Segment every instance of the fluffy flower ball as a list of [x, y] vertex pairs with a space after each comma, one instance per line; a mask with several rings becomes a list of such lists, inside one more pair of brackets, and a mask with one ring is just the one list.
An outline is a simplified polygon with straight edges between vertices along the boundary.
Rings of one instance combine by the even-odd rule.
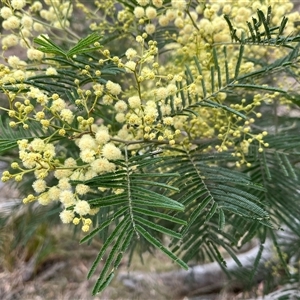
[[[68, 197], [72, 197], [73, 200], [73, 195], [71, 191], [71, 185], [69, 179], [70, 178], [64, 177], [62, 178], [58, 178], [59, 180], [58, 185], [57, 185], [60, 189], [64, 191], [64, 190], [68, 190], [69, 194], [67, 194]], [[70, 170], [60, 170], [62, 171], [69, 171], [70, 173]], [[70, 176], [70, 174], [69, 172], [67, 176]], [[55, 176], [56, 178], [58, 177], [56, 176]], [[64, 197], [62, 196], [61, 196], [62, 198]], [[58, 171], [59, 171], [59, 170], [55, 170]], [[71, 173], [72, 175], [72, 170]]]
[[89, 149], [85, 149], [80, 152], [80, 158], [81, 158], [83, 162], [88, 163], [90, 163], [94, 161], [95, 159], [96, 152], [93, 150]]
[[144, 8], [140, 7], [135, 7], [134, 12], [135, 17], [139, 19], [143, 17], [145, 13]]
[[76, 191], [79, 195], [83, 195], [87, 193], [89, 190], [90, 189], [89, 186], [82, 184], [78, 184], [75, 189]]
[[51, 187], [48, 191], [48, 194], [51, 201], [58, 201], [59, 199], [61, 190], [56, 186]]
[[7, 7], [2, 7], [0, 11], [0, 15], [3, 19], [7, 19], [13, 15], [13, 13], [11, 9]]
[[84, 200], [81, 200], [77, 201], [77, 202], [74, 208], [74, 210], [75, 212], [82, 216], [88, 214], [90, 211], [90, 206], [88, 202]]
[[120, 85], [109, 80], [108, 82], [107, 80], [106, 86], [107, 90], [113, 95], [117, 95], [121, 93], [121, 87]]
[[[91, 170], [97, 174], [106, 173], [112, 171], [114, 171], [115, 167], [115, 165], [111, 163], [105, 158], [101, 158], [94, 160], [91, 164]], [[95, 174], [93, 172], [93, 178]]]
[[110, 136], [108, 131], [107, 128], [103, 127], [104, 128], [99, 128], [96, 133], [95, 136], [95, 138], [96, 142], [102, 145], [106, 143], [110, 140]]
[[19, 57], [18, 57], [14, 55], [10, 56], [8, 58], [8, 64], [12, 67], [16, 69], [17, 69], [22, 66], [25, 66], [26, 64], [26, 63], [20, 60]]
[[20, 19], [15, 16], [10, 16], [8, 19], [2, 22], [2, 27], [6, 30], [15, 29], [19, 28], [20, 24]]
[[163, 0], [152, 0], [153, 5], [158, 8], [162, 7], [163, 3]]
[[152, 34], [155, 32], [156, 28], [154, 24], [147, 24], [145, 27], [145, 29], [146, 33], [151, 35]]
[[50, 75], [49, 76], [53, 75], [57, 75], [58, 74], [55, 68], [51, 67], [49, 67], [48, 69], [47, 67], [46, 74], [46, 75]]
[[61, 119], [69, 124], [71, 124], [73, 122], [74, 116], [73, 112], [69, 109], [63, 109], [60, 114], [61, 118]]
[[120, 159], [122, 158], [122, 154], [120, 149], [116, 147], [113, 143], [108, 143], [106, 144], [105, 144], [102, 150], [102, 154], [106, 159], [111, 160], [115, 160]]
[[45, 150], [45, 145], [46, 147], [44, 140], [43, 140], [39, 138], [34, 138], [30, 144], [30, 145], [29, 149], [33, 151], [41, 152]]
[[156, 90], [156, 95], [158, 100], [164, 100], [168, 95], [168, 91], [165, 87], [161, 87]]
[[129, 61], [125, 63], [125, 68], [127, 73], [133, 73], [135, 71], [136, 67], [136, 63], [133, 61]]
[[62, 222], [66, 224], [69, 223], [71, 223], [74, 217], [74, 212], [69, 210], [65, 210], [61, 212], [59, 216], [60, 216]]
[[40, 61], [43, 58], [44, 54], [44, 53], [38, 50], [34, 49], [28, 49], [27, 52], [27, 57], [31, 60], [36, 60]]
[[2, 40], [2, 46], [5, 46], [9, 48], [10, 47], [16, 46], [17, 45], [19, 41], [17, 37], [18, 36], [16, 36], [12, 34], [5, 36]]
[[119, 123], [124, 123], [125, 121], [125, 114], [121, 112], [119, 113], [117, 113], [115, 117], [116, 121]]
[[119, 100], [119, 102], [118, 100], [114, 106], [117, 112], [123, 112], [127, 110], [127, 105], [125, 101], [121, 100]]
[[167, 16], [163, 15], [160, 16], [158, 21], [160, 26], [167, 26], [169, 22], [169, 20]]
[[128, 101], [130, 108], [136, 109], [134, 108], [140, 108], [141, 104], [141, 101], [139, 97], [137, 96], [133, 96], [128, 98]]
[[137, 51], [132, 48], [130, 48], [126, 50], [125, 54], [127, 58], [127, 59], [131, 60], [136, 57], [137, 53]]
[[149, 4], [149, 0], [137, 0], [137, 3], [142, 6], [147, 6], [145, 5]]
[[61, 110], [65, 109], [66, 105], [65, 101], [63, 99], [59, 98], [53, 101], [51, 106], [50, 109], [53, 113], [63, 111]]
[[80, 139], [78, 143], [78, 147], [82, 150], [88, 149], [93, 150], [97, 148], [97, 145], [95, 139], [91, 136], [87, 134], [84, 134]]
[[11, 3], [12, 7], [17, 10], [19, 10], [25, 7], [26, 5], [26, 0], [12, 0]]
[[166, 117], [163, 119], [163, 123], [166, 125], [173, 125], [174, 122], [172, 117]]
[[21, 22], [24, 28], [30, 29], [32, 27], [33, 23], [33, 19], [31, 17], [24, 15], [21, 20]]
[[187, 4], [186, 0], [171, 0], [171, 4], [174, 9], [176, 9], [181, 10], [181, 11], [185, 9]]
[[37, 201], [40, 203], [38, 204], [44, 205], [48, 205], [50, 202], [51, 201], [49, 197], [48, 193], [44, 193], [40, 195], [37, 199]]
[[35, 181], [32, 186], [36, 193], [41, 193], [45, 191], [46, 187], [46, 182], [44, 180], [40, 179], [39, 179]]
[[75, 198], [72, 191], [67, 190], [60, 192], [60, 200], [62, 204], [66, 207], [69, 207], [75, 204]]
[[156, 18], [157, 14], [157, 12], [155, 8], [150, 6], [148, 7], [147, 7], [145, 12], [147, 17], [150, 19], [152, 19]]

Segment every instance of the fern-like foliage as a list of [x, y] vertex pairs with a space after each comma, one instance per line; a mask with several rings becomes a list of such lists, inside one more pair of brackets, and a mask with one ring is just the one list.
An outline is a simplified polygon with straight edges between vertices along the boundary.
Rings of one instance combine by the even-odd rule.
[[3, 154], [12, 149], [13, 149], [17, 148], [17, 141], [21, 139], [26, 139], [30, 140], [34, 138], [41, 138], [46, 137], [45, 134], [41, 130], [40, 126], [36, 123], [32, 122], [30, 131], [27, 130], [22, 128], [14, 129], [10, 127], [8, 123], [9, 123], [8, 120], [0, 116], [0, 154]]
[[[61, 66], [57, 71], [58, 75], [45, 75], [42, 71], [39, 75], [32, 76], [22, 81], [25, 85], [23, 92], [27, 91], [26, 85], [36, 87], [43, 91], [50, 93], [54, 92], [63, 95], [65, 94], [72, 103], [77, 99], [75, 79], [77, 80], [80, 86], [93, 82], [106, 83], [105, 77], [123, 72], [124, 72], [124, 69], [119, 68], [114, 64], [109, 62], [100, 67], [96, 61], [98, 61], [100, 56], [97, 52], [103, 46], [93, 46], [93, 44], [101, 40], [101, 36], [95, 33], [94, 33], [81, 40], [69, 50], [65, 50], [44, 36], [34, 39], [35, 43], [41, 47], [37, 47], [42, 53], [52, 54], [52, 56], [45, 58], [45, 61], [57, 63]], [[101, 77], [94, 75], [85, 75], [81, 73], [87, 64], [93, 68], [101, 71]], [[15, 85], [7, 83], [4, 88], [9, 91], [18, 91]]]
[[[197, 114], [194, 108], [201, 107], [206, 107], [222, 109], [241, 118], [246, 119], [244, 114], [216, 100], [219, 93], [225, 93], [230, 96], [233, 93], [237, 93], [241, 90], [258, 90], [268, 92], [278, 92], [289, 98], [296, 104], [298, 100], [293, 96], [289, 96], [284, 89], [280, 86], [266, 84], [263, 79], [271, 76], [277, 73], [286, 72], [290, 75], [297, 76], [292, 70], [297, 67], [297, 59], [299, 52], [299, 47], [300, 36], [284, 36], [283, 32], [287, 23], [287, 19], [285, 16], [280, 25], [270, 28], [270, 23], [271, 7], [268, 8], [267, 17], [261, 10], [257, 10], [259, 21], [253, 17], [255, 32], [254, 34], [253, 29], [248, 23], [250, 29], [251, 37], [247, 38], [243, 36], [239, 38], [236, 33], [237, 29], [235, 29], [228, 16], [224, 16], [229, 26], [233, 42], [239, 48], [233, 75], [229, 69], [227, 57], [228, 47], [216, 44], [212, 49], [213, 58], [209, 69], [204, 70], [198, 57], [194, 57], [194, 64], [199, 76], [201, 77], [200, 83], [202, 98], [198, 93], [195, 97], [187, 88], [185, 93], [183, 83], [178, 83], [178, 95], [182, 100], [182, 107], [178, 108], [172, 103], [172, 97], [166, 101], [171, 105], [173, 115], [183, 114], [184, 115]], [[258, 44], [266, 46], [280, 46], [290, 49], [290, 53], [282, 58], [278, 59], [271, 63], [267, 63], [251, 72], [244, 74], [241, 71], [241, 65], [245, 58], [244, 52], [246, 45], [250, 46]], [[188, 87], [196, 81], [196, 77], [191, 70], [189, 65], [185, 65], [185, 85]], [[260, 83], [257, 82], [258, 77], [262, 79]], [[262, 26], [265, 31], [260, 31]], [[263, 62], [257, 62], [259, 66]]]
[[258, 191], [264, 191], [264, 187], [258, 184], [254, 184], [248, 176], [241, 176], [240, 172], [221, 167], [223, 160], [228, 162], [233, 158], [228, 155], [203, 155], [196, 151], [189, 153], [182, 153], [169, 161], [174, 167], [173, 171], [180, 172], [181, 176], [172, 183], [182, 191], [175, 196], [186, 206], [184, 213], [178, 213], [188, 220], [187, 226], [182, 229], [183, 241], [180, 248], [177, 244], [174, 249], [183, 255], [184, 260], [188, 261], [192, 259], [203, 260], [209, 259], [218, 261], [222, 264], [224, 261], [218, 249], [221, 247], [231, 254], [239, 265], [238, 260], [234, 254], [233, 247], [238, 246], [238, 237], [231, 234], [231, 228], [236, 228], [237, 218], [240, 223], [242, 219], [245, 226], [260, 223], [271, 228], [274, 227], [270, 221], [270, 217], [261, 201], [255, 194]]
[[169, 235], [172, 239], [180, 240], [182, 236], [180, 232], [167, 228], [170, 227], [157, 224], [157, 220], [163, 220], [168, 223], [174, 223], [183, 226], [187, 224], [184, 220], [174, 216], [173, 211], [184, 211], [184, 205], [163, 194], [166, 190], [175, 192], [179, 189], [159, 181], [158, 179], [169, 177], [177, 177], [178, 173], [168, 173], [162, 174], [156, 171], [149, 173], [146, 170], [149, 165], [158, 165], [162, 162], [162, 158], [155, 158], [148, 154], [131, 157], [128, 157], [127, 151], [125, 151], [126, 156], [125, 160], [119, 162], [121, 170], [114, 173], [100, 176], [84, 182], [87, 186], [101, 188], [114, 188], [123, 190], [121, 194], [104, 196], [104, 197], [91, 199], [89, 202], [93, 208], [100, 207], [108, 207], [106, 221], [80, 241], [85, 242], [89, 240], [109, 226], [115, 223], [116, 225], [112, 232], [110, 232], [89, 273], [88, 278], [94, 273], [97, 266], [109, 249], [109, 253], [93, 291], [94, 294], [103, 290], [111, 280], [122, 259], [124, 253], [132, 243], [132, 239], [143, 240], [158, 248], [166, 254], [183, 268], [187, 269], [187, 265], [167, 248], [155, 237], [157, 233]]
[[[71, 181], [75, 185], [82, 183], [90, 187], [92, 191], [86, 198], [92, 208], [101, 208], [94, 220], [97, 227], [81, 240], [82, 244], [99, 236], [103, 241], [103, 245], [88, 274], [89, 279], [95, 272], [101, 261], [103, 265], [92, 294], [99, 293], [110, 283], [126, 251], [133, 251], [138, 242], [148, 249], [157, 248], [180, 266], [186, 269], [189, 260], [216, 260], [226, 272], [226, 268], [221, 249], [228, 253], [241, 266], [234, 251], [255, 237], [263, 244], [269, 236], [273, 241], [279, 256], [287, 272], [287, 266], [274, 233], [283, 224], [300, 237], [297, 223], [300, 213], [297, 201], [299, 194], [299, 167], [300, 139], [297, 133], [299, 121], [295, 119], [295, 125], [268, 118], [252, 128], [253, 132], [276, 127], [273, 134], [263, 140], [269, 145], [261, 152], [259, 139], [251, 144], [245, 154], [246, 166], [236, 169], [234, 151], [240, 144], [239, 137], [235, 138], [231, 149], [218, 152], [214, 147], [217, 143], [217, 126], [213, 136], [205, 139], [188, 131], [184, 132], [189, 144], [180, 141], [172, 147], [165, 141], [143, 139], [136, 141], [126, 141], [111, 137], [114, 141], [119, 143], [125, 157], [115, 162], [117, 171], [100, 175], [86, 181]], [[249, 36], [237, 36], [237, 31], [228, 16], [224, 16], [230, 29], [233, 45], [212, 45], [212, 58], [208, 67], [196, 56], [183, 65], [184, 74], [182, 82], [178, 80], [176, 97], [180, 99], [182, 105], [176, 105], [175, 96], [169, 96], [157, 105], [160, 120], [164, 119], [161, 104], [169, 105], [172, 117], [186, 116], [186, 123], [190, 125], [194, 118], [200, 118], [199, 112], [203, 107], [210, 111], [221, 111], [216, 117], [228, 120], [228, 133], [232, 124], [239, 126], [241, 120], [245, 121], [249, 119], [247, 111], [236, 108], [235, 104], [241, 96], [251, 103], [255, 90], [270, 93], [276, 92], [299, 106], [299, 96], [297, 92], [290, 94], [279, 84], [267, 85], [267, 79], [276, 73], [297, 76], [297, 65], [299, 58], [300, 36], [282, 36], [288, 19], [284, 18], [279, 26], [270, 27], [271, 8], [265, 14], [261, 10], [257, 11], [258, 18], [247, 24], [249, 29]], [[109, 76], [123, 73], [124, 69], [110, 62], [99, 66], [97, 62], [102, 36], [93, 34], [79, 42], [68, 51], [45, 37], [35, 39], [40, 51], [55, 55], [46, 59], [60, 64], [59, 75], [46, 76], [41, 73], [25, 80], [24, 93], [30, 84], [45, 92], [62, 94], [71, 105], [75, 105], [79, 95], [78, 88], [91, 83], [106, 83]], [[245, 49], [253, 45], [286, 47], [290, 52], [285, 57], [269, 62], [259, 62], [253, 71], [244, 73], [241, 67], [246, 59]], [[28, 132], [22, 129], [13, 130], [0, 118], [0, 153], [4, 154], [17, 147], [17, 141], [22, 138], [31, 139], [35, 137], [43, 138], [44, 134], [33, 121]], [[91, 111], [116, 133], [121, 126], [113, 120], [111, 107], [96, 100]], [[93, 75], [86, 76], [81, 72], [87, 65], [101, 72], [101, 78]], [[238, 52], [233, 68], [228, 62], [228, 53], [233, 46]], [[155, 39], [160, 41], [159, 50], [164, 51], [164, 30], [156, 32]], [[137, 4], [135, 0], [120, 2], [132, 12]], [[263, 245], [254, 263], [254, 268], [248, 275], [253, 278], [258, 266]], [[65, 156], [79, 150], [67, 144]], [[6, 83], [6, 91], [16, 91], [16, 85]], [[163, 241], [164, 234], [171, 238], [168, 248]], [[117, 38], [115, 32], [106, 38], [102, 42]], [[51, 141], [62, 139], [56, 133], [51, 136]], [[133, 144], [138, 145], [133, 153], [127, 149]], [[268, 104], [261, 106], [271, 115]], [[217, 98], [225, 93], [226, 99]], [[170, 1], [165, 1], [166, 5], [170, 5]], [[189, 5], [196, 4], [191, 0]]]
[[294, 48], [289, 44], [292, 42], [299, 42], [299, 36], [287, 36], [283, 35], [284, 30], [288, 21], [288, 17], [283, 17], [281, 22], [279, 26], [275, 26], [271, 27], [270, 20], [271, 22], [272, 9], [269, 5], [266, 15], [261, 9], [257, 9], [257, 14], [258, 18], [252, 17], [252, 23], [247, 21], [247, 25], [249, 30], [249, 37], [241, 36], [240, 38], [237, 34], [237, 30], [232, 23], [227, 15], [223, 15], [230, 29], [232, 41], [244, 44], [259, 44], [273, 46], [282, 46], [290, 48]]

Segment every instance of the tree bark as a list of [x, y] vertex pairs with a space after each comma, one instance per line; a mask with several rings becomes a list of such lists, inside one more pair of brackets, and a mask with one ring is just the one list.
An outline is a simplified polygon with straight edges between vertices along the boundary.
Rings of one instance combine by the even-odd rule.
[[[126, 286], [131, 289], [142, 289], [144, 294], [146, 289], [150, 291], [154, 289], [162, 296], [166, 296], [166, 299], [182, 299], [185, 297], [190, 297], [196, 295], [201, 295], [219, 292], [225, 289], [231, 290], [236, 289], [241, 289], [246, 285], [246, 280], [230, 280], [217, 262], [194, 266], [187, 271], [180, 270], [162, 273], [149, 273], [135, 272], [127, 273], [123, 272], [118, 275], [118, 279]], [[243, 267], [239, 267], [235, 261], [231, 258], [225, 259], [228, 273], [236, 273], [240, 271], [248, 271], [250, 275], [250, 272], [261, 247], [264, 247], [257, 271], [253, 276], [252, 281], [257, 282], [264, 278], [265, 261], [276, 261], [273, 244], [270, 240], [267, 240], [264, 245], [258, 245], [248, 251], [237, 256]]]

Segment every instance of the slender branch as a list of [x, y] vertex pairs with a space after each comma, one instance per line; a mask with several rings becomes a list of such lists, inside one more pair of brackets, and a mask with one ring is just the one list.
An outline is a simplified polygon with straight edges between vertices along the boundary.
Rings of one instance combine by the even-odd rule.
[[128, 155], [127, 146], [125, 148], [125, 161], [127, 170], [126, 175], [127, 187], [127, 191], [129, 206], [129, 211], [132, 224], [134, 230], [138, 239], [140, 239], [140, 237], [138, 231], [136, 230], [136, 226], [133, 214], [132, 203], [131, 187], [130, 174], [130, 168], [128, 159]]
[[192, 0], [190, 0], [185, 11], [189, 17], [193, 25], [197, 30], [198, 31], [200, 30], [196, 23], [192, 17], [190, 13], [190, 6], [192, 2]]
[[274, 119], [275, 133], [277, 136], [278, 132], [279, 123], [278, 116], [278, 101], [275, 99], [273, 103], [274, 115]]

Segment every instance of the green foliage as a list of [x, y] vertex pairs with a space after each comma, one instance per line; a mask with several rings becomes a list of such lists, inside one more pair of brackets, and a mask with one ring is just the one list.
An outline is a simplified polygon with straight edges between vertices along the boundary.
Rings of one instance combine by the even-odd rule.
[[259, 44], [271, 46], [282, 46], [294, 49], [289, 43], [294, 42], [299, 42], [299, 36], [284, 36], [283, 33], [288, 21], [287, 17], [283, 17], [279, 26], [271, 26], [270, 22], [272, 13], [272, 7], [269, 5], [268, 10], [266, 16], [263, 11], [259, 9], [257, 9], [258, 20], [252, 16], [252, 23], [247, 21], [247, 25], [249, 30], [250, 36], [246, 38], [247, 37], [242, 36], [240, 37], [236, 34], [237, 30], [232, 24], [229, 17], [225, 14], [224, 17], [230, 29], [231, 35], [232, 40], [239, 43], [244, 44]]
[[[257, 17], [246, 23], [250, 33], [239, 36], [229, 16], [224, 16], [230, 31], [232, 43], [206, 43], [199, 51], [207, 51], [208, 62], [204, 62], [198, 52], [191, 56], [175, 53], [167, 56], [174, 32], [178, 32], [175, 26], [161, 27], [154, 33], [155, 47], [148, 36], [140, 43], [143, 55], [135, 63], [135, 69], [128, 71], [120, 58], [111, 55], [103, 46], [118, 38], [117, 29], [106, 36], [95, 32], [80, 40], [68, 50], [45, 35], [33, 39], [39, 50], [45, 54], [40, 65], [32, 68], [36, 73], [23, 80], [7, 82], [0, 89], [9, 99], [9, 108], [2, 109], [18, 121], [16, 130], [5, 117], [0, 119], [0, 155], [11, 155], [11, 149], [18, 149], [18, 140], [27, 139], [28, 143], [40, 139], [59, 148], [56, 158], [32, 149], [31, 143], [26, 149], [40, 155], [35, 158], [32, 172], [38, 181], [51, 173], [47, 186], [63, 186], [60, 170], [66, 171], [66, 178], [75, 190], [76, 202], [67, 205], [61, 199], [65, 214], [72, 216], [65, 223], [83, 223], [83, 230], [88, 231], [90, 224], [85, 224], [87, 217], [76, 205], [80, 201], [88, 203], [89, 209], [96, 212], [93, 221], [95, 227], [80, 242], [90, 242], [95, 238], [102, 238], [103, 245], [90, 270], [88, 279], [94, 274], [99, 264], [104, 262], [92, 294], [99, 293], [109, 285], [126, 251], [133, 251], [138, 244], [142, 250], [160, 250], [182, 268], [187, 269], [190, 260], [217, 261], [226, 273], [226, 266], [223, 253], [228, 253], [240, 267], [236, 252], [238, 248], [255, 238], [263, 244], [267, 238], [271, 238], [286, 272], [288, 267], [274, 232], [285, 225], [300, 239], [298, 221], [300, 214], [297, 201], [299, 194], [299, 157], [300, 151], [299, 120], [280, 116], [276, 110], [286, 105], [293, 109], [299, 107], [299, 91], [291, 93], [274, 76], [290, 75], [297, 81], [299, 76], [297, 69], [299, 57], [300, 35], [284, 35], [288, 19], [284, 17], [279, 25], [271, 26], [271, 7], [266, 13], [257, 9]], [[182, 79], [175, 81], [176, 92], [159, 99], [158, 90], [172, 70], [172, 63], [166, 64], [170, 70], [164, 75], [155, 73], [159, 79], [154, 86], [143, 84], [145, 76], [141, 69], [157, 51], [168, 62], [176, 57], [176, 75]], [[109, 139], [88, 151], [109, 164], [107, 169], [95, 170], [91, 167], [96, 160], [87, 160], [83, 154], [85, 145], [80, 145], [81, 138], [87, 136], [95, 140], [104, 126]], [[33, 87], [48, 96], [49, 103], [43, 104], [37, 95], [33, 100], [34, 114], [22, 116], [22, 109], [15, 110], [15, 98], [10, 95], [15, 93], [16, 97], [27, 96]], [[266, 48], [275, 46], [286, 51], [286, 55], [271, 61], [251, 57], [251, 48], [255, 46]], [[67, 119], [51, 107], [58, 96], [65, 99], [65, 109], [73, 108], [73, 118]], [[140, 108], [130, 107], [129, 102], [119, 112], [116, 106], [133, 95], [138, 95], [142, 103]], [[112, 79], [125, 87], [123, 98], [108, 85]], [[199, 29], [189, 10], [198, 6], [191, 0], [184, 11], [192, 21], [193, 28]], [[116, 156], [103, 157], [105, 144], [113, 143]], [[264, 248], [262, 244], [249, 278], [254, 278]], [[126, 13], [134, 12], [137, 1], [117, 1], [127, 7]], [[40, 106], [51, 122], [47, 126], [37, 118]], [[57, 74], [46, 75], [48, 65], [57, 65]], [[153, 121], [146, 112], [150, 102], [152, 110], [158, 111]], [[33, 198], [43, 203], [42, 193], [36, 187]], [[16, 173], [5, 173], [2, 178], [4, 182], [17, 177]], [[103, 89], [100, 95], [91, 91], [100, 85]], [[64, 165], [68, 158], [74, 158], [75, 165]], [[48, 172], [39, 176], [39, 172], [46, 163]], [[78, 192], [81, 185], [89, 188], [87, 192]], [[21, 174], [26, 173], [21, 167], [15, 167]], [[165, 235], [171, 241], [166, 246]], [[247, 63], [255, 66], [247, 70]], [[27, 163], [20, 153], [20, 161]], [[171, 38], [165, 39], [166, 30]], [[168, 8], [172, 1], [165, 1]], [[118, 112], [122, 121], [117, 121]], [[155, 132], [154, 138], [150, 137], [151, 132]], [[254, 125], [253, 116], [258, 117]], [[124, 29], [124, 35], [130, 34]], [[120, 134], [125, 131], [125, 138]]]
[[17, 148], [17, 141], [24, 138], [25, 139], [32, 139], [36, 137], [42, 138], [46, 136], [41, 132], [40, 127], [35, 124], [33, 124], [33, 125], [30, 132], [22, 128], [18, 128], [18, 130], [15, 130], [9, 126], [7, 120], [2, 121], [4, 120], [3, 119], [0, 115], [0, 129], [1, 133], [0, 146], [0, 154], [3, 154], [8, 152], [9, 150]]
[[88, 53], [94, 50], [98, 50], [100, 47], [100, 45], [95, 47], [89, 47], [90, 45], [96, 43], [94, 42], [98, 42], [101, 37], [97, 33], [93, 33], [85, 38], [80, 40], [75, 46], [66, 52], [60, 47], [54, 43], [46, 37], [42, 35], [41, 38], [35, 38], [34, 41], [37, 44], [41, 46], [37, 49], [45, 53], [49, 53], [58, 55], [59, 56], [63, 56], [67, 58], [70, 58], [79, 54]]

